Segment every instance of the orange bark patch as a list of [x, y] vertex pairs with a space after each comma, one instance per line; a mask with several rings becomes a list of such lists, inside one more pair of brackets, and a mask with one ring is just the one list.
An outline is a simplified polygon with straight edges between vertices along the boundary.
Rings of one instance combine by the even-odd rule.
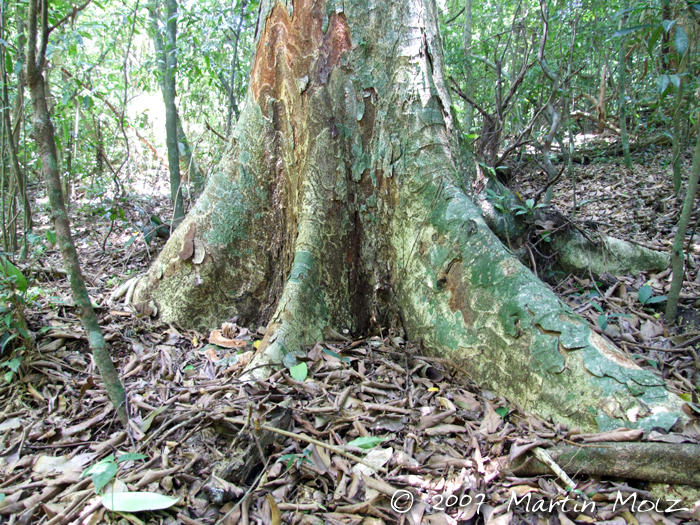
[[468, 304], [468, 293], [464, 283], [463, 270], [463, 264], [460, 262], [455, 262], [450, 268], [446, 275], [446, 288], [450, 293], [448, 304], [452, 312], [459, 310], [462, 312], [464, 322], [466, 326], [470, 326], [473, 321], [471, 313]]
[[342, 54], [351, 48], [350, 33], [344, 13], [332, 14], [329, 20], [328, 29], [324, 35], [322, 28], [325, 11], [325, 0], [299, 0], [294, 2], [294, 10], [291, 18], [285, 5], [277, 4], [268, 15], [265, 27], [258, 44], [251, 77], [251, 90], [256, 101], [266, 114], [268, 98], [281, 99], [285, 90], [298, 90], [297, 80], [307, 77], [310, 84], [325, 84], [331, 71], [338, 63]]

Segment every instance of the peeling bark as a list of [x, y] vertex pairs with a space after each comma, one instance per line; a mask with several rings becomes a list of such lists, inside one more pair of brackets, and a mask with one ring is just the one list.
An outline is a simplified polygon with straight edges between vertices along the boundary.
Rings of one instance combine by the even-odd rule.
[[155, 302], [163, 320], [205, 330], [236, 314], [244, 325], [268, 323], [266, 338], [249, 366], [249, 377], [269, 374], [272, 364], [294, 365], [304, 346], [319, 340], [328, 329], [358, 335], [374, 325], [402, 325], [410, 339], [420, 339], [429, 350], [458, 362], [474, 379], [527, 409], [587, 428], [609, 429], [620, 425], [669, 428], [681, 417], [680, 400], [666, 391], [663, 381], [638, 367], [596, 334], [507, 251], [485, 222], [470, 194], [473, 167], [464, 166], [452, 127], [451, 103], [443, 74], [442, 49], [434, 0], [393, 3], [370, 0], [297, 0], [288, 7], [269, 1], [262, 2], [259, 37], [247, 96], [226, 159], [213, 174], [203, 194], [135, 291], [135, 303]]

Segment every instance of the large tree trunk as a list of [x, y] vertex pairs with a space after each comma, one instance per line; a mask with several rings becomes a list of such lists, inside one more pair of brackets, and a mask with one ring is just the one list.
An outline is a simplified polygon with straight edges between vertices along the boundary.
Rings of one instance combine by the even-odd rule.
[[669, 428], [681, 415], [679, 399], [667, 392], [662, 381], [629, 361], [558, 300], [552, 292], [510, 254], [487, 226], [470, 193], [473, 168], [462, 163], [453, 137], [449, 95], [443, 76], [443, 58], [434, 1], [387, 2], [378, 0], [297, 0], [289, 7], [267, 0], [262, 5], [256, 58], [251, 70], [250, 86], [227, 158], [212, 176], [201, 198], [169, 241], [135, 292], [135, 303], [155, 302], [164, 321], [207, 330], [236, 314], [245, 325], [269, 323], [265, 339], [251, 365], [251, 375], [269, 373], [272, 364], [293, 365], [303, 346], [323, 338], [330, 330], [359, 334], [377, 325], [401, 325], [411, 340], [421, 339], [427, 349], [458, 362], [478, 381], [529, 410], [588, 428], [608, 429], [620, 425]]

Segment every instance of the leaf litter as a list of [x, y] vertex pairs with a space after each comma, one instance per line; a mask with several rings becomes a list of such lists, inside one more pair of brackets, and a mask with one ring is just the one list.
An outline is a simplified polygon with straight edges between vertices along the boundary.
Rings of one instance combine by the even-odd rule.
[[[175, 507], [126, 517], [130, 523], [428, 523], [432, 524], [545, 522], [684, 523], [698, 519], [699, 509], [671, 514], [626, 511], [614, 502], [619, 490], [622, 497], [649, 492], [642, 484], [579, 478], [575, 496], [558, 476], [518, 477], [509, 470], [510, 462], [534, 449], [558, 443], [660, 439], [698, 443], [697, 432], [644, 436], [637, 430], [620, 430], [602, 435], [585, 435], [520, 412], [504, 399], [477, 387], [464, 373], [444, 360], [421, 355], [420, 348], [397, 337], [374, 337], [346, 343], [320, 343], [308, 349], [307, 376], [302, 382], [279, 370], [267, 380], [242, 384], [236, 377], [241, 371], [217, 364], [230, 358], [234, 349], [205, 344], [203, 335], [154, 324], [133, 339], [131, 351], [121, 360], [133, 422], [128, 435], [117, 423], [88, 355], [81, 354], [81, 341], [49, 351], [41, 350], [24, 364], [24, 376], [1, 390], [6, 403], [2, 416], [2, 472], [0, 516], [14, 515], [25, 523], [94, 523], [119, 521], [106, 508], [122, 509], [119, 501], [102, 506], [90, 478], [80, 474], [107, 455], [138, 451], [148, 459], [125, 462], [116, 474], [122, 492], [143, 491], [177, 499]], [[254, 465], [244, 478], [236, 478], [229, 466], [237, 439], [257, 442]], [[585, 513], [555, 506], [552, 513], [531, 511], [538, 500], [545, 509], [567, 496], [593, 502]], [[400, 489], [415, 500], [410, 512], [402, 514], [392, 508], [392, 497]], [[530, 509], [509, 503], [512, 496], [532, 495]], [[268, 427], [280, 411], [288, 415], [286, 428]], [[265, 445], [260, 443], [267, 428], [282, 431]], [[70, 365], [71, 355], [87, 359], [81, 370]], [[254, 347], [253, 336], [239, 351]]]

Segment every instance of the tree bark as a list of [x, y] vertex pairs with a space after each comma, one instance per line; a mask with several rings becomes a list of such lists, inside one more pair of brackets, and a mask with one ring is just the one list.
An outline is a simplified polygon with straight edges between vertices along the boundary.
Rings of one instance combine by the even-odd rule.
[[470, 193], [476, 170], [459, 155], [445, 75], [435, 0], [388, 2], [377, 0], [296, 0], [292, 8], [266, 0], [261, 5], [260, 31], [247, 94], [227, 156], [209, 180], [205, 191], [139, 284], [133, 297], [136, 305], [154, 301], [163, 320], [207, 331], [235, 314], [245, 326], [267, 323], [266, 334], [245, 378], [267, 374], [274, 365], [293, 366], [306, 345], [322, 339], [328, 329], [353, 335], [364, 333], [373, 326], [393, 326], [431, 351], [458, 362], [477, 381], [528, 410], [587, 428], [611, 429], [621, 425], [668, 428], [683, 417], [679, 398], [667, 392], [663, 381], [629, 361], [621, 352], [595, 333], [507, 250], [487, 226]]
[[684, 96], [684, 74], [688, 57], [688, 51], [683, 56], [677, 72], [679, 82], [676, 88], [676, 92], [675, 109], [673, 119], [673, 138], [672, 142], [673, 152], [672, 162], [673, 170], [674, 195], [677, 197], [680, 193], [682, 182], [682, 161], [681, 154], [682, 132], [682, 124], [681, 119]]
[[70, 229], [70, 223], [64, 202], [55, 141], [54, 127], [47, 107], [46, 88], [43, 73], [49, 32], [48, 25], [48, 9], [46, 1], [42, 2], [41, 17], [40, 21], [36, 0], [30, 0], [28, 8], [28, 41], [25, 68], [26, 79], [34, 112], [33, 132], [41, 160], [43, 176], [47, 182], [49, 198], [57, 241], [68, 276], [73, 298], [81, 319], [92, 353], [105, 385], [108, 394], [122, 423], [126, 426], [128, 421], [125, 393], [113, 364], [87, 291]]
[[[179, 145], [182, 144], [182, 155], [187, 166], [187, 172], [197, 195], [201, 192], [204, 181], [204, 177], [200, 169], [186, 135], [175, 101], [174, 83], [172, 89], [172, 104], [174, 108], [176, 124], [177, 150], [179, 156], [180, 150]], [[166, 48], [160, 31], [158, 10], [156, 5], [149, 5], [149, 14], [151, 18], [151, 28], [153, 35], [153, 39], [157, 65], [162, 78], [161, 85], [161, 90], [163, 94], [164, 100], [170, 99], [170, 86], [166, 86], [165, 79], [168, 74], [166, 65], [167, 61], [167, 55]], [[166, 108], [169, 103], [166, 100]]]
[[[3, 69], [3, 77], [2, 96], [4, 108], [2, 111], [6, 133], [10, 164], [14, 176], [14, 180], [23, 203], [23, 222], [24, 230], [19, 259], [24, 261], [28, 252], [28, 245], [27, 234], [31, 232], [33, 227], [31, 206], [28, 192], [26, 186], [26, 177], [20, 166], [17, 154], [17, 143], [14, 136], [10, 116], [10, 107], [8, 91], [8, 77], [6, 69]], [[17, 80], [17, 91], [15, 101], [15, 116], [19, 115], [16, 108], [17, 103], [21, 104], [24, 91], [24, 76], [21, 71]], [[17, 40], [18, 51], [21, 55], [24, 50], [24, 27], [21, 23], [17, 28], [18, 33]], [[0, 32], [0, 38], [4, 39], [5, 19], [5, 14], [3, 10]], [[5, 62], [5, 48], [0, 55], [0, 61]]]
[[[627, 129], [626, 116], [627, 111], [625, 97], [626, 90], [625, 85], [625, 70], [626, 66], [625, 53], [626, 36], [622, 36], [620, 39], [618, 71], [619, 92], [618, 105], [618, 109], [620, 125], [620, 134], [625, 165], [628, 170], [632, 169], [632, 161], [630, 153], [629, 136]], [[620, 23], [620, 29], [624, 24], [625, 16]]]
[[673, 273], [671, 288], [668, 295], [665, 317], [671, 322], [676, 318], [678, 302], [682, 285], [684, 280], [685, 270], [684, 264], [685, 260], [683, 248], [692, 213], [698, 187], [698, 182], [700, 178], [700, 137], [698, 137], [695, 148], [691, 170], [689, 177], [687, 189], [673, 244], [671, 256], [671, 266]]
[[[176, 82], [175, 78], [177, 67], [177, 0], [165, 0], [166, 7], [165, 34], [165, 43], [162, 56], [164, 61], [162, 87], [165, 108], [166, 126], [166, 141], [170, 182], [171, 198], [173, 205], [173, 225], [178, 225], [184, 217], [184, 210], [179, 162], [179, 151], [177, 127], [178, 115], [175, 101], [176, 95]], [[159, 36], [158, 27], [154, 27], [154, 42]], [[161, 60], [161, 58], [156, 48], [157, 60]], [[154, 18], [154, 7], [150, 15]]]
[[[473, 27], [473, 0], [465, 0], [464, 17], [465, 15], [463, 34], [463, 51], [465, 63], [464, 65], [465, 81], [465, 93], [473, 100], [475, 88], [473, 80], [472, 57], [471, 58], [472, 49]], [[469, 103], [465, 102], [465, 118], [464, 129], [465, 133], [470, 134], [472, 125], [473, 115], [473, 108]]]

